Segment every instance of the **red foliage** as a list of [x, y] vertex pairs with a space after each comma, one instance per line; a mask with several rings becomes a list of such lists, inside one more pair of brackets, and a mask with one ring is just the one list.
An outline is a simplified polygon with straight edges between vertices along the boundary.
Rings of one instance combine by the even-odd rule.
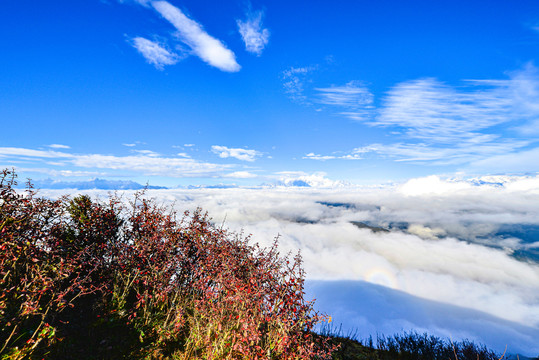
[[0, 355], [22, 358], [35, 354], [48, 354], [56, 358], [69, 357], [68, 352], [75, 351], [80, 359], [91, 344], [81, 334], [92, 332], [104, 344], [115, 338], [102, 357], [159, 358], [171, 356], [178, 359], [202, 358], [209, 359], [294, 359], [328, 358], [331, 350], [325, 341], [311, 332], [315, 324], [325, 318], [313, 312], [312, 304], [304, 300], [304, 275], [299, 255], [291, 259], [278, 255], [277, 242], [269, 249], [261, 249], [247, 238], [213, 226], [207, 215], [198, 210], [191, 214], [185, 213], [179, 220], [175, 212], [158, 206], [137, 193], [129, 206], [114, 196], [106, 203], [92, 200], [86, 196], [53, 200], [38, 198], [30, 186], [25, 195], [14, 192], [15, 175], [7, 169], [0, 178], [0, 316]]

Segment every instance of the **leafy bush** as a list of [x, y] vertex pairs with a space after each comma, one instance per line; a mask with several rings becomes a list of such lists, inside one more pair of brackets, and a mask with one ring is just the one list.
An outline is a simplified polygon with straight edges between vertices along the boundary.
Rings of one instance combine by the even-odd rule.
[[29, 183], [25, 194], [15, 193], [16, 174], [5, 169], [0, 176], [0, 354], [2, 359], [43, 358], [83, 358], [264, 359], [330, 359], [332, 348], [325, 339], [312, 333], [314, 325], [325, 318], [313, 311], [312, 303], [304, 301], [304, 274], [299, 255], [292, 258], [279, 256], [276, 242], [270, 249], [261, 249], [239, 234], [230, 233], [211, 224], [209, 217], [199, 210], [179, 216], [173, 211], [159, 206], [137, 193], [129, 205], [112, 195], [106, 203], [83, 196], [54, 200], [39, 198]]

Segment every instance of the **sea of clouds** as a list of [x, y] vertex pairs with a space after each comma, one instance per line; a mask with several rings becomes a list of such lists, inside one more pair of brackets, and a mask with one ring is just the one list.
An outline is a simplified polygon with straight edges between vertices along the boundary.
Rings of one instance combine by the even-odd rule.
[[[277, 235], [282, 253], [301, 251], [307, 276], [306, 292], [309, 298], [316, 298], [315, 308], [332, 316], [334, 324], [341, 325], [344, 333], [353, 332], [361, 338], [413, 330], [458, 340], [465, 338], [483, 343], [501, 353], [507, 344], [508, 352], [534, 356], [539, 354], [539, 241], [535, 235], [539, 227], [539, 177], [492, 177], [476, 179], [444, 179], [432, 176], [410, 180], [404, 184], [369, 187], [346, 186], [335, 188], [262, 187], [258, 188], [149, 190], [146, 195], [174, 207], [179, 211], [201, 208], [209, 213], [215, 223], [252, 236], [252, 240], [269, 247]], [[40, 194], [54, 197], [63, 192], [48, 190]], [[104, 191], [84, 191], [97, 196], [107, 195]]]

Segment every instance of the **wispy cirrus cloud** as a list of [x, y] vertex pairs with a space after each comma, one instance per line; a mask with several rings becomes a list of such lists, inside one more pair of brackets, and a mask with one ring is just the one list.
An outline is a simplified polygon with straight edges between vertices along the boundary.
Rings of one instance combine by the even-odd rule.
[[235, 165], [225, 164], [216, 164], [200, 161], [183, 156], [164, 156], [150, 150], [144, 150], [136, 151], [136, 155], [123, 156], [96, 154], [74, 154], [65, 152], [8, 147], [0, 147], [0, 159], [8, 163], [15, 163], [24, 159], [28, 171], [32, 162], [36, 163], [36, 169], [43, 169], [44, 161], [52, 167], [48, 171], [52, 174], [57, 174], [59, 170], [54, 168], [61, 167], [61, 171], [69, 171], [78, 172], [78, 168], [114, 171], [119, 171], [123, 174], [131, 175], [136, 174], [151, 175], [182, 178], [187, 177], [219, 177], [233, 169]]
[[452, 142], [456, 139], [470, 139], [485, 135], [478, 132], [499, 124], [513, 120], [516, 112], [516, 99], [512, 92], [515, 85], [511, 80], [491, 82], [468, 81], [459, 89], [445, 84], [435, 79], [421, 79], [401, 83], [392, 88], [386, 95], [378, 115], [368, 123], [374, 126], [392, 126], [400, 128], [410, 137], [445, 143]]
[[269, 42], [270, 32], [267, 28], [262, 28], [262, 21], [264, 14], [262, 11], [253, 12], [249, 9], [246, 15], [246, 20], [237, 20], [238, 29], [245, 44], [246, 50], [258, 56], [260, 56], [263, 50], [268, 43]]
[[66, 158], [71, 158], [73, 155], [63, 152], [48, 150], [37, 150], [25, 148], [9, 147], [0, 147], [0, 158], [8, 158], [12, 157], [19, 158], [55, 158], [59, 159]]
[[316, 154], [312, 152], [307, 154], [302, 157], [303, 159], [318, 160], [322, 161], [329, 160], [339, 159], [348, 160], [357, 160], [364, 159], [359, 151], [353, 153], [341, 155], [324, 155]]
[[186, 16], [180, 9], [165, 1], [152, 1], [151, 5], [161, 16], [172, 24], [177, 29], [179, 38], [184, 43], [189, 46], [195, 55], [208, 64], [226, 72], [236, 72], [242, 68], [236, 61], [235, 54], [230, 50], [219, 40], [209, 35], [200, 24]]
[[[529, 64], [522, 69], [508, 74], [510, 78], [502, 80], [464, 80], [460, 86], [451, 86], [433, 78], [427, 78], [402, 82], [391, 88], [382, 99], [382, 104], [377, 110], [377, 114], [366, 121], [362, 118], [356, 118], [372, 126], [393, 127], [400, 131], [408, 137], [438, 143], [451, 143], [465, 141], [483, 143], [497, 140], [502, 134], [492, 127], [504, 124], [510, 124], [514, 127], [524, 127], [530, 122], [536, 121], [539, 116], [539, 72], [535, 66]], [[344, 114], [355, 119], [355, 114], [351, 112]]]
[[344, 85], [340, 86], [334, 86], [323, 88], [315, 88], [318, 97], [317, 101], [318, 103], [335, 107], [339, 109], [341, 115], [354, 114], [353, 118], [357, 120], [361, 118], [366, 119], [372, 117], [374, 108], [373, 104], [374, 96], [364, 84], [358, 81], [351, 81]]
[[318, 102], [322, 104], [341, 107], [354, 109], [357, 108], [367, 108], [372, 105], [374, 97], [365, 85], [357, 81], [351, 81], [344, 85], [340, 86], [334, 86], [322, 88], [314, 88], [318, 93]]
[[[508, 79], [465, 80], [458, 86], [452, 86], [431, 77], [398, 83], [385, 93], [378, 106], [374, 107], [373, 95], [363, 85], [356, 83], [317, 89], [317, 102], [341, 110], [339, 114], [370, 126], [390, 129], [388, 144], [369, 144], [349, 151], [345, 156], [361, 158], [361, 154], [370, 153], [400, 161], [441, 165], [463, 165], [474, 163], [477, 168], [493, 164], [488, 158], [501, 159], [507, 153], [528, 160], [529, 149], [535, 144], [539, 125], [539, 72], [535, 66], [529, 64], [520, 70], [508, 73]], [[309, 153], [304, 158], [316, 160], [342, 159], [344, 155]]]
[[57, 149], [70, 149], [70, 146], [62, 144], [51, 144], [47, 146], [50, 148]]
[[215, 145], [211, 147], [212, 152], [216, 154], [222, 158], [235, 158], [239, 160], [251, 162], [255, 161], [256, 157], [262, 156], [262, 153], [258, 151], [240, 148], [230, 148], [222, 146]]
[[151, 150], [144, 149], [142, 150], [133, 150], [133, 152], [142, 155], [152, 157], [159, 157], [160, 155], [160, 154]]
[[[438, 165], [459, 165], [464, 169], [495, 168], [496, 161], [488, 160], [500, 157], [499, 160], [505, 159], [504, 163], [509, 163], [508, 159], [513, 156], [520, 158], [519, 153], [529, 142], [524, 140], [504, 139], [497, 142], [490, 142], [484, 143], [468, 141], [463, 141], [453, 146], [442, 146], [421, 142], [408, 143], [404, 142], [385, 144], [371, 144], [353, 149], [345, 154], [341, 152], [328, 155], [309, 153], [302, 158], [306, 159], [323, 161], [339, 159], [346, 160], [360, 160], [366, 158], [368, 154], [373, 154], [399, 162]], [[509, 166], [506, 170], [510, 172], [517, 166]], [[527, 161], [528, 168], [535, 163]], [[498, 161], [498, 169], [503, 168]], [[522, 169], [525, 161], [518, 167]], [[530, 160], [529, 155], [523, 158]]]
[[403, 142], [388, 144], [371, 144], [366, 146], [353, 149], [350, 155], [373, 153], [392, 159], [399, 162], [430, 163], [433, 165], [462, 165], [499, 155], [510, 153], [521, 149], [530, 142], [526, 141], [509, 139], [496, 142], [489, 142], [483, 143], [479, 142], [463, 141], [452, 146], [439, 146], [434, 144], [422, 143], [407, 143]]
[[217, 177], [222, 172], [230, 168], [230, 165], [222, 165], [196, 161], [193, 159], [181, 157], [160, 157], [149, 155], [121, 156], [93, 154], [87, 155], [78, 155], [70, 161], [73, 165], [86, 168], [93, 168], [131, 171], [148, 175], [152, 175], [176, 177]]
[[132, 39], [132, 45], [146, 60], [150, 64], [154, 65], [158, 70], [163, 70], [165, 65], [173, 65], [177, 63], [181, 59], [179, 55], [168, 50], [165, 47], [158, 43], [141, 37], [136, 37]]

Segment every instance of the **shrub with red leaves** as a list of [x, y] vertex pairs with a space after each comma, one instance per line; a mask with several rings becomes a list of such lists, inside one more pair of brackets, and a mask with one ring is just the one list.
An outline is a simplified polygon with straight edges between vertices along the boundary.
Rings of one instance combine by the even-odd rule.
[[106, 203], [83, 196], [53, 200], [39, 198], [30, 186], [22, 195], [14, 190], [15, 174], [5, 169], [0, 178], [0, 354], [4, 358], [79, 358], [268, 359], [330, 359], [332, 349], [323, 338], [312, 334], [314, 325], [325, 318], [313, 311], [312, 304], [304, 299], [304, 275], [299, 255], [292, 259], [278, 255], [277, 242], [270, 249], [262, 249], [243, 236], [213, 226], [206, 214], [199, 210], [178, 217], [174, 211], [158, 206], [138, 192], [129, 204], [114, 196]]

